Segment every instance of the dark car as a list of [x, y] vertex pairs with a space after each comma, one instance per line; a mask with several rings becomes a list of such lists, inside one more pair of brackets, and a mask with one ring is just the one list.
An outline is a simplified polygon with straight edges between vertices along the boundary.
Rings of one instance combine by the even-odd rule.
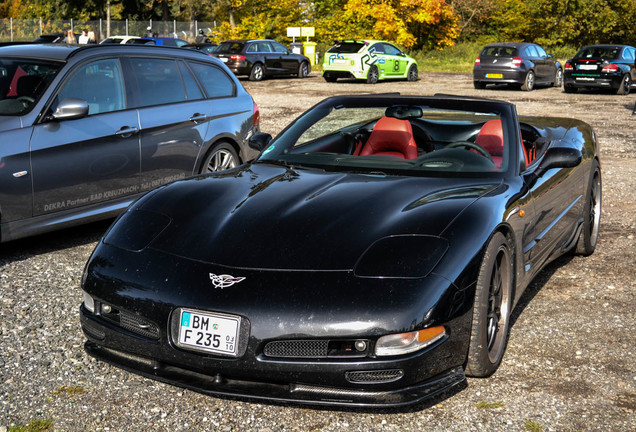
[[463, 381], [466, 374], [485, 378], [497, 369], [505, 351], [512, 310], [531, 280], [552, 260], [564, 253], [592, 254], [598, 241], [601, 205], [601, 171], [595, 134], [589, 125], [573, 119], [518, 117], [511, 103], [458, 97], [428, 97], [387, 95], [338, 96], [323, 101], [295, 120], [275, 139], [259, 132], [249, 142], [263, 152], [257, 160], [228, 171], [185, 179], [154, 190], [131, 206], [99, 242], [85, 268], [80, 322], [88, 340], [84, 347], [90, 355], [148, 377], [205, 393], [330, 405], [402, 405], [414, 403]]
[[564, 91], [568, 93], [576, 92], [580, 88], [610, 89], [619, 95], [628, 95], [632, 86], [636, 85], [636, 48], [624, 45], [596, 45], [584, 47], [571, 59], [565, 63]]
[[489, 84], [509, 84], [517, 86], [524, 91], [530, 91], [539, 85], [562, 87], [563, 69], [561, 64], [557, 61], [540, 46], [532, 43], [498, 43], [485, 46], [475, 61], [473, 72], [474, 88], [483, 90]]
[[310, 72], [311, 68], [309, 59], [305, 56], [291, 52], [287, 47], [273, 40], [249, 40], [238, 39], [221, 42], [214, 53], [221, 61], [225, 62], [229, 69], [237, 75], [247, 75], [251, 81], [259, 81], [267, 76], [294, 75], [304, 79]]
[[6, 241], [62, 227], [116, 215], [146, 191], [173, 180], [214, 169], [230, 168], [259, 154], [247, 146], [247, 138], [258, 130], [258, 111], [252, 99], [235, 77], [220, 61], [187, 50], [140, 45], [32, 45], [0, 46], [0, 215], [1, 241]]
[[218, 46], [217, 44], [209, 43], [194, 43], [190, 44], [186, 44], [181, 47], [184, 48], [202, 52], [212, 56], [214, 52], [215, 52]]

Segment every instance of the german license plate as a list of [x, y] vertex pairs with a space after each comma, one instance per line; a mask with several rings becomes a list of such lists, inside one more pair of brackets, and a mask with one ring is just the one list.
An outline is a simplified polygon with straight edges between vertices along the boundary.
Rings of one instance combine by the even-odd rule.
[[597, 65], [593, 65], [581, 64], [583, 65], [579, 65], [578, 68], [580, 70], [595, 70], [597, 69]]
[[490, 78], [501, 79], [503, 78], [503, 74], [493, 73], [487, 73], [486, 76], [486, 78]]
[[178, 340], [178, 345], [182, 347], [207, 352], [236, 356], [237, 351], [240, 323], [241, 319], [237, 316], [214, 314], [199, 311], [189, 310], [181, 310], [179, 325]]
[[228, 58], [224, 57], [220, 57], [220, 60], [223, 62], [228, 62]]

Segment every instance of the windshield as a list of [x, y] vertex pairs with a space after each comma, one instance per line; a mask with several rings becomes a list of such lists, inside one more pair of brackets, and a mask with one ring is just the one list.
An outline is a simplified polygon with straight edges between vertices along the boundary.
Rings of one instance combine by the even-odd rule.
[[2, 58], [0, 61], [0, 115], [21, 115], [29, 111], [41, 96], [54, 78], [62, 66], [62, 63], [48, 62], [40, 60]]
[[575, 58], [579, 59], [592, 58], [613, 59], [617, 59], [621, 48], [615, 47], [611, 47], [593, 46], [584, 48], [575, 55]]
[[495, 173], [507, 170], [511, 159], [511, 143], [519, 144], [512, 137], [514, 133], [513, 118], [510, 112], [505, 109], [498, 109], [498, 104], [479, 101], [449, 101], [431, 99], [418, 101], [414, 98], [403, 98], [339, 97], [318, 105], [299, 118], [280, 134], [263, 153], [259, 160], [290, 164], [311, 166], [334, 170], [374, 171], [405, 173], [416, 175], [434, 172], [475, 173]]

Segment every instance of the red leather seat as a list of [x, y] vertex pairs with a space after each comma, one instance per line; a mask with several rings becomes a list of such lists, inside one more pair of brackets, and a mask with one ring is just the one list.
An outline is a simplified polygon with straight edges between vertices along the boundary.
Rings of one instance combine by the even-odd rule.
[[501, 120], [490, 120], [483, 125], [474, 142], [485, 149], [491, 156], [497, 168], [501, 168], [503, 157], [504, 142], [502, 125]]
[[403, 120], [391, 117], [382, 117], [377, 121], [371, 134], [364, 146], [360, 152], [360, 156], [371, 155], [387, 155], [401, 157], [407, 159], [414, 159], [418, 157], [417, 146], [414, 140], [411, 125], [408, 120]]

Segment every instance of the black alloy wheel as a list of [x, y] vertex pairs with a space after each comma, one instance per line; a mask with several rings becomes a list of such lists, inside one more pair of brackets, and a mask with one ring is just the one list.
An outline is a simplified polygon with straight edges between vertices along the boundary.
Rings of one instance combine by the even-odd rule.
[[486, 377], [494, 373], [501, 363], [507, 344], [513, 295], [513, 265], [514, 261], [512, 248], [509, 241], [503, 233], [497, 231], [488, 243], [480, 268], [475, 293], [472, 324], [469, 349], [466, 365], [466, 372], [469, 376], [478, 377]]
[[378, 81], [379, 77], [379, 73], [378, 69], [376, 65], [372, 65], [369, 69], [366, 81], [369, 84], [376, 84]]
[[616, 91], [616, 94], [621, 95], [628, 95], [630, 92], [631, 82], [631, 78], [629, 74], [625, 74], [622, 79], [620, 85]]
[[419, 75], [418, 68], [416, 64], [413, 64], [409, 69], [407, 78], [409, 82], [410, 81], [416, 81], [419, 79]]
[[602, 183], [599, 163], [595, 160], [591, 174], [588, 189], [586, 195], [586, 200], [584, 209], [582, 230], [575, 249], [575, 253], [579, 255], [588, 256], [593, 253], [597, 244], [598, 240], [600, 225], [602, 197]]

